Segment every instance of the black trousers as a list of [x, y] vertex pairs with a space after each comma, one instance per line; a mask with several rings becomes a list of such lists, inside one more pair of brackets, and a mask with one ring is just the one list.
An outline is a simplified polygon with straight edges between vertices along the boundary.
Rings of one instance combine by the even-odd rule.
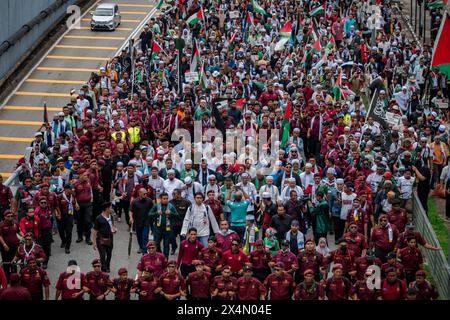
[[1, 251], [1, 255], [3, 264], [3, 268], [6, 276], [9, 281], [9, 275], [14, 272], [16, 271], [12, 269], [12, 267], [10, 263], [13, 259], [14, 258], [18, 248], [17, 244], [13, 246], [7, 246], [9, 247], [9, 251], [5, 251], [5, 250], [2, 245], [1, 247], [0, 245]]
[[105, 246], [100, 244], [100, 240], [98, 238], [97, 241], [97, 248], [99, 252], [101, 262], [102, 266], [102, 270], [109, 270], [110, 268], [110, 262], [111, 262], [113, 246]]
[[45, 258], [47, 258], [45, 262], [48, 262], [51, 255], [51, 246], [53, 238], [52, 233], [52, 228], [41, 229], [40, 242], [40, 244], [42, 247], [47, 257]]
[[[332, 216], [333, 230], [335, 237], [335, 241], [338, 241], [342, 236], [342, 230], [343, 230], [341, 226], [341, 221], [340, 217], [336, 217]], [[344, 226], [345, 228], [345, 223]]]
[[129, 214], [130, 202], [131, 201], [125, 200], [120, 200], [120, 205], [122, 210], [123, 210], [125, 217], [127, 225], [130, 226]]
[[110, 181], [103, 181], [104, 187], [103, 185], [103, 189], [102, 198], [104, 202], [110, 202], [111, 200], [111, 191], [112, 187], [111, 183], [113, 183]]
[[389, 252], [391, 251], [385, 251], [378, 248], [375, 248], [375, 249], [374, 253], [376, 257], [380, 259], [383, 263], [386, 263], [387, 261], [387, 254], [391, 253]]
[[31, 297], [32, 301], [43, 301], [44, 299], [43, 292], [39, 292], [41, 293], [37, 293], [31, 294]]
[[101, 206], [104, 201], [103, 200], [103, 193], [99, 192], [97, 189], [93, 189], [93, 204], [92, 215], [93, 219], [91, 220], [95, 220], [96, 217], [101, 214]]
[[180, 266], [180, 271], [182, 276], [186, 279], [186, 278], [189, 274], [190, 273], [196, 271], [196, 270], [195, 266], [191, 265], [183, 264], [183, 262]]
[[254, 275], [262, 284], [264, 281], [271, 272], [271, 270], [269, 269], [254, 269], [253, 271]]
[[77, 204], [79, 204], [80, 208], [81, 209], [76, 212], [77, 230], [78, 238], [81, 239], [85, 236], [86, 240], [90, 240], [92, 224], [92, 203], [90, 202], [81, 202]]
[[70, 247], [72, 239], [72, 232], [74, 223], [74, 219], [72, 215], [70, 215], [63, 217], [57, 221], [58, 230], [62, 243], [65, 244], [65, 249], [70, 249]]

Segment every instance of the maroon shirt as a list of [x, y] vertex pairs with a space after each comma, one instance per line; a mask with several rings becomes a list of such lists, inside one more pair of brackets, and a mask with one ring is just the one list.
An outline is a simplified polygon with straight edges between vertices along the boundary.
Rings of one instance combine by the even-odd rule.
[[303, 277], [303, 273], [308, 269], [310, 269], [314, 272], [316, 280], [317, 280], [320, 273], [320, 267], [324, 267], [326, 266], [326, 262], [322, 254], [315, 251], [315, 249], [312, 253], [305, 250], [301, 252], [300, 252], [297, 257], [299, 269], [298, 271], [301, 276], [301, 278]]
[[402, 249], [408, 246], [407, 243], [407, 238], [411, 236], [413, 236], [416, 240], [417, 244], [420, 245], [425, 246], [427, 242], [426, 241], [423, 237], [421, 233], [416, 231], [414, 232], [410, 232], [406, 231], [402, 233], [401, 233], [398, 239], [397, 244], [397, 249]]
[[290, 270], [294, 268], [297, 264], [297, 259], [296, 255], [289, 251], [284, 252], [280, 249], [272, 258], [272, 262], [276, 263], [281, 262], [285, 265], [285, 270]]
[[380, 259], [375, 257], [373, 261], [370, 264], [366, 257], [360, 257], [355, 260], [354, 267], [353, 269], [356, 271], [356, 276], [357, 280], [363, 280], [364, 278], [365, 272], [367, 271], [368, 267], [372, 265], [376, 265], [380, 267], [381, 269], [382, 263]]
[[[61, 291], [61, 296], [62, 300], [70, 300], [74, 299], [72, 296], [77, 293], [81, 292], [86, 285], [86, 276], [82, 273], [80, 273], [79, 281], [74, 283], [79, 287], [77, 288], [69, 289], [68, 285], [69, 277], [71, 277], [71, 274], [66, 272], [62, 272], [64, 273], [61, 273], [56, 284], [56, 289]], [[84, 295], [80, 295], [77, 299], [82, 301], [83, 296]]]
[[86, 274], [86, 278], [87, 286], [88, 287], [90, 291], [89, 292], [91, 299], [95, 299], [106, 292], [108, 289], [112, 287], [112, 283], [110, 279], [108, 274], [103, 272], [96, 273], [93, 271], [91, 271]]
[[405, 300], [406, 296], [406, 292], [407, 290], [405, 282], [402, 280], [397, 279], [394, 283], [390, 283], [386, 280], [383, 281], [381, 287], [381, 294], [382, 300]]
[[200, 252], [204, 247], [197, 239], [195, 242], [191, 242], [188, 240], [183, 240], [180, 245], [180, 247], [177, 262], [178, 267], [182, 264], [191, 265], [193, 260], [197, 260], [199, 257]]
[[0, 223], [0, 237], [2, 237], [4, 241], [9, 247], [16, 246], [19, 244], [19, 237], [18, 239], [17, 234], [19, 231], [19, 226], [17, 222], [13, 221], [9, 222], [5, 220], [1, 222]]
[[41, 261], [46, 261], [47, 258], [45, 253], [42, 247], [34, 242], [34, 249], [33, 246], [28, 247], [23, 244], [18, 247], [18, 249], [16, 255], [17, 260], [20, 260], [25, 261], [27, 257], [32, 255], [33, 256], [37, 259]]
[[217, 233], [215, 234], [217, 242], [217, 248], [221, 249], [223, 253], [224, 252], [227, 251], [231, 249], [231, 243], [233, 239], [239, 239], [239, 237], [237, 233], [235, 232], [231, 232], [225, 236], [220, 233]]
[[362, 253], [363, 250], [368, 249], [368, 245], [366, 239], [366, 237], [361, 233], [352, 234], [351, 232], [346, 232], [343, 237], [347, 240], [348, 245], [348, 249], [353, 252], [355, 258], [356, 257], [361, 257]]
[[397, 277], [402, 280], [405, 279], [405, 269], [403, 265], [399, 262], [395, 262], [393, 265], [386, 263], [382, 264], [381, 271], [382, 275], [382, 279], [385, 279], [386, 277], [386, 269], [394, 267], [397, 273]]
[[117, 290], [115, 294], [115, 300], [130, 300], [130, 292], [133, 286], [134, 282], [134, 280], [129, 278], [125, 280], [119, 279], [121, 278], [117, 278], [112, 280], [113, 287]]
[[92, 197], [92, 189], [91, 184], [87, 181], [76, 181], [74, 185], [74, 190], [75, 188], [74, 194], [76, 199], [78, 203], [85, 202], [91, 202], [93, 198]]
[[287, 272], [283, 272], [281, 276], [275, 273], [269, 275], [264, 282], [267, 292], [270, 292], [270, 300], [290, 300], [295, 289], [295, 285], [293, 277]]
[[387, 215], [388, 215], [388, 220], [391, 224], [395, 225], [400, 233], [404, 232], [407, 222], [407, 213], [406, 209], [400, 208], [400, 210], [398, 211], [391, 210]]
[[20, 276], [22, 285], [27, 288], [32, 295], [39, 294], [43, 292], [43, 287], [47, 287], [51, 285], [46, 271], [39, 267], [32, 269], [29, 267], [27, 267], [23, 269], [22, 268]]
[[319, 300], [319, 298], [323, 298], [322, 294], [321, 296], [320, 284], [314, 281], [314, 283], [310, 286], [309, 286], [304, 282], [301, 283], [297, 285], [294, 294], [294, 299], [297, 300]]
[[421, 251], [417, 248], [411, 248], [407, 247], [400, 250], [398, 259], [399, 258], [401, 260], [404, 267], [406, 273], [414, 273], [420, 269], [420, 264], [424, 263], [423, 262], [423, 259]]
[[53, 211], [56, 208], [57, 204], [57, 198], [56, 194], [50, 191], [46, 194], [41, 193], [43, 192], [39, 192], [34, 196], [33, 201], [33, 206], [36, 208], [40, 207], [39, 206], [39, 202], [41, 197], [45, 197], [47, 200], [47, 204], [49, 208]]
[[[226, 279], [222, 276], [216, 276], [213, 281], [211, 285], [211, 292], [215, 291], [217, 288], [219, 294], [230, 291], [236, 293], [238, 288], [237, 284], [237, 280], [235, 277], [231, 276], [227, 279]], [[222, 297], [216, 296], [217, 299], [222, 300], [233, 300], [234, 298], [233, 297], [226, 295], [228, 296], [224, 298]]]
[[439, 294], [438, 293], [435, 288], [429, 281], [425, 280], [422, 284], [419, 284], [415, 281], [410, 284], [410, 288], [414, 288], [417, 290], [417, 294], [416, 299], [419, 300], [429, 300], [433, 299], [434, 300], [438, 299]]
[[337, 279], [334, 276], [330, 278], [322, 281], [322, 286], [323, 292], [328, 298], [328, 300], [348, 300], [349, 295], [351, 287], [351, 283], [348, 279], [344, 277]]
[[350, 291], [350, 295], [352, 296], [356, 294], [358, 300], [362, 300], [366, 301], [371, 300], [377, 300], [377, 299], [379, 295], [379, 291], [375, 289], [373, 290], [369, 289], [367, 286], [367, 281], [365, 280], [358, 280], [352, 287]]
[[203, 260], [204, 264], [212, 269], [215, 269], [219, 264], [222, 258], [222, 252], [220, 249], [216, 248], [211, 248], [207, 247], [202, 249], [199, 256], [200, 259]]
[[192, 298], [201, 299], [210, 297], [211, 275], [209, 272], [204, 272], [201, 274], [197, 272], [191, 272], [188, 276], [186, 280], [186, 284], [190, 290], [190, 294]]
[[160, 279], [161, 286], [162, 288], [162, 292], [166, 294], [172, 295], [180, 293], [181, 290], [185, 291], [186, 289], [186, 285], [185, 281], [182, 276], [176, 273], [174, 274], [169, 274], [168, 272], [164, 272], [166, 273], [163, 273]]
[[355, 214], [355, 209], [353, 208], [348, 211], [347, 216], [347, 222], [349, 226], [352, 223], [356, 223], [358, 227], [358, 232], [362, 234], [364, 234], [364, 226], [368, 224], [369, 220], [369, 216], [366, 211], [367, 210], [363, 210], [361, 207], [356, 210], [356, 217]]
[[265, 296], [266, 290], [263, 284], [257, 279], [253, 277], [249, 279], [245, 278], [246, 277], [242, 277], [237, 280], [237, 288], [238, 286], [237, 292], [238, 300], [248, 300], [252, 301], [259, 300], [261, 296]]
[[227, 265], [230, 266], [232, 272], [235, 273], [239, 272], [244, 267], [245, 263], [249, 262], [248, 256], [243, 252], [240, 249], [238, 253], [234, 253], [230, 250], [227, 251], [223, 253], [222, 259], [220, 264], [223, 266]]
[[48, 207], [44, 209], [40, 207], [35, 208], [35, 215], [40, 218], [39, 219], [39, 227], [41, 231], [47, 229], [51, 229], [53, 225], [52, 220], [52, 211]]
[[138, 271], [143, 271], [145, 267], [150, 267], [150, 266], [154, 268], [154, 275], [155, 277], [159, 277], [163, 274], [165, 269], [167, 266], [167, 260], [163, 253], [157, 252], [153, 255], [149, 254], [146, 254], [142, 256], [140, 261], [137, 266]]
[[391, 227], [393, 232], [393, 236], [390, 242], [389, 239], [389, 228], [387, 227], [383, 228], [379, 226], [375, 226], [372, 230], [371, 242], [374, 244], [375, 248], [377, 248], [385, 252], [393, 252], [396, 245], [399, 234], [398, 230], [396, 226], [391, 224]]
[[139, 294], [139, 300], [156, 300], [156, 295], [154, 291], [161, 286], [160, 285], [159, 279], [152, 276], [145, 278], [141, 276], [135, 282], [133, 288], [135, 288], [137, 293]]
[[269, 269], [269, 265], [268, 264], [271, 260], [271, 254], [268, 252], [255, 250], [250, 253], [249, 258], [249, 262], [253, 264], [252, 265], [253, 269], [259, 270], [264, 269]]
[[0, 184], [0, 207], [2, 207], [4, 209], [8, 209], [10, 208], [11, 200], [13, 197], [13, 195], [11, 190], [9, 187], [5, 186], [2, 184]]

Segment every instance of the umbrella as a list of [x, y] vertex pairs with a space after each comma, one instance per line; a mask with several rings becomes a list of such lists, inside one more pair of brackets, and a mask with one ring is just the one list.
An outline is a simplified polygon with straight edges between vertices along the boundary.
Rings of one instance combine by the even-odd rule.
[[344, 63], [340, 66], [343, 67], [351, 67], [355, 64], [354, 63], [353, 61], [349, 61]]
[[130, 259], [132, 246], [133, 234], [133, 224], [131, 224], [130, 227], [129, 237], [128, 250], [128, 256]]

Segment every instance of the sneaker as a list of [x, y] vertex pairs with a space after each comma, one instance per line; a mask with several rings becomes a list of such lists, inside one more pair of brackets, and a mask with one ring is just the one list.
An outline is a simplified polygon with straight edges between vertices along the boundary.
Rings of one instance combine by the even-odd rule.
[[142, 254], [142, 250], [140, 248], [137, 252], [137, 254]]
[[86, 240], [86, 244], [91, 245], [93, 244], [91, 240], [87, 239], [89, 240]]
[[84, 240], [82, 238], [78, 238], [76, 241], [76, 243], [80, 243]]
[[66, 248], [65, 251], [66, 254], [70, 254], [70, 249]]

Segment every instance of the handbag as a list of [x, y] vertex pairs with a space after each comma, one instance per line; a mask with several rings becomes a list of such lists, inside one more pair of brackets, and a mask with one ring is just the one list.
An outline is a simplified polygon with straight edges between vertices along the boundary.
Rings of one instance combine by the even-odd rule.
[[112, 246], [112, 238], [106, 238], [102, 237], [99, 239], [100, 245], [105, 246]]

